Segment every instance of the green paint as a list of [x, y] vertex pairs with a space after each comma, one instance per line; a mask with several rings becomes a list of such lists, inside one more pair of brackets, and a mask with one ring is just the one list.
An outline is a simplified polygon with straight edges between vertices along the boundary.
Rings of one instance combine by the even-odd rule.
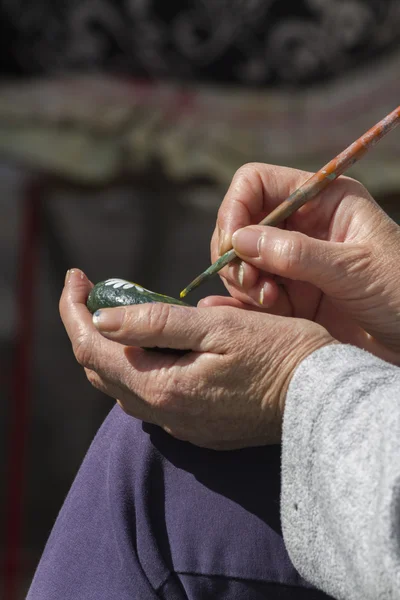
[[87, 301], [87, 307], [92, 314], [100, 309], [129, 305], [133, 305], [158, 302], [177, 305], [190, 306], [187, 304], [177, 299], [150, 291], [135, 283], [119, 279], [110, 279], [98, 283], [94, 286], [89, 295]]

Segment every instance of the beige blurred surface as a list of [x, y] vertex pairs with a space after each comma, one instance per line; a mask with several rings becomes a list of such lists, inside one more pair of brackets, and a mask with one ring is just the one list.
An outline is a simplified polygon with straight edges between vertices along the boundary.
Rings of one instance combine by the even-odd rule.
[[[77, 183], [100, 185], [113, 181], [127, 174], [135, 174], [157, 161], [171, 181], [181, 181], [196, 177], [206, 177], [223, 186], [228, 184], [234, 171], [242, 164], [251, 161], [278, 163], [313, 171], [317, 170], [398, 105], [400, 96], [400, 53], [392, 52], [386, 58], [325, 84], [302, 90], [248, 90], [232, 87], [224, 88], [167, 84], [141, 84], [106, 76], [85, 76], [18, 83], [2, 83], [0, 89], [0, 154], [52, 173]], [[399, 136], [390, 135], [381, 143], [380, 147], [353, 168], [352, 175], [366, 183], [373, 193], [390, 192], [400, 184], [398, 161], [400, 146]]]

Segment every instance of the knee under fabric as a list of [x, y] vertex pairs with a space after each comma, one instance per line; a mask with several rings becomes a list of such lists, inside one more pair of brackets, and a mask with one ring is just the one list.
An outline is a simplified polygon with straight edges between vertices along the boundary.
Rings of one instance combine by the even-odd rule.
[[328, 597], [307, 584], [294, 569], [286, 552], [281, 533], [279, 514], [280, 479], [280, 446], [273, 446], [226, 452], [206, 450], [174, 439], [157, 427], [144, 424], [124, 414], [119, 407], [114, 407], [91, 446], [56, 522], [29, 592], [28, 600], [133, 600], [161, 599], [166, 600], [235, 598], [249, 600], [283, 598], [317, 600]]

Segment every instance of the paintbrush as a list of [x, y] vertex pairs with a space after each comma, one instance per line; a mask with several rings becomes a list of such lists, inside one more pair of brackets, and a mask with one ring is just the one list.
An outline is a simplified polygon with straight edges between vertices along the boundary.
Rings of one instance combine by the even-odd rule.
[[[261, 221], [259, 225], [275, 226], [284, 220], [306, 203], [312, 199], [347, 170], [360, 159], [387, 134], [400, 123], [400, 106], [393, 111], [332, 160], [309, 179]], [[185, 297], [198, 286], [207, 281], [229, 263], [238, 257], [233, 249], [227, 252], [189, 284], [180, 294], [181, 299]]]

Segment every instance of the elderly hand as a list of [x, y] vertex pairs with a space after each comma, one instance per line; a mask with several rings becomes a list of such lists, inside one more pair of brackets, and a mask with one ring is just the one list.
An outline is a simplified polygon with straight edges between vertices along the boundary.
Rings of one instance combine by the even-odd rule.
[[[310, 174], [292, 169], [262, 164], [249, 164], [241, 168], [236, 174], [220, 208], [211, 246], [213, 262], [233, 244], [237, 254], [246, 262], [238, 262], [228, 266], [221, 273], [227, 288], [233, 297], [242, 302], [264, 307], [268, 312], [310, 319], [323, 325], [336, 339], [362, 347], [389, 361], [400, 364], [400, 228], [381, 210], [361, 184], [348, 178], [340, 178], [317, 197], [287, 219], [281, 228], [249, 226], [259, 221], [309, 178]], [[223, 304], [226, 300], [209, 298], [202, 302], [202, 306]]]
[[[168, 305], [159, 303], [101, 310], [92, 318], [85, 303], [92, 285], [80, 270], [73, 270], [68, 273], [60, 304], [60, 312], [78, 362], [85, 368], [88, 379], [97, 388], [114, 398], [128, 414], [160, 426], [177, 438], [210, 448], [227, 449], [278, 442], [287, 387], [297, 365], [313, 351], [334, 341], [321, 326], [305, 320], [286, 318], [235, 308], [235, 300], [230, 300], [231, 306], [200, 308]], [[149, 351], [140, 347], [162, 347], [188, 350], [184, 355]]]

